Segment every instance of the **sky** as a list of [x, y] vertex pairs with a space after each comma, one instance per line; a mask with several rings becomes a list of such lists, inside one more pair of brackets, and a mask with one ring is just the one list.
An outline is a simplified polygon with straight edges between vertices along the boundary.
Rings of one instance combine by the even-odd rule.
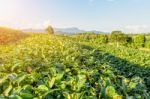
[[0, 0], [0, 26], [5, 26], [19, 29], [34, 28], [44, 28], [48, 25], [50, 24], [54, 27], [60, 28], [77, 27], [84, 30], [97, 30], [101, 31], [110, 32], [114, 30], [120, 30], [126, 32], [150, 32], [150, 0]]

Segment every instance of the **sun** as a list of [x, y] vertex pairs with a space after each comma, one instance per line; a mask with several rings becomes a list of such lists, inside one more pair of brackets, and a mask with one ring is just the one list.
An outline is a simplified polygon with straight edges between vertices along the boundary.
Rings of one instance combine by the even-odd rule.
[[14, 15], [20, 10], [18, 8], [20, 4], [19, 0], [0, 0], [0, 14], [1, 12], [0, 17], [1, 19], [0, 20], [7, 20], [14, 17]]

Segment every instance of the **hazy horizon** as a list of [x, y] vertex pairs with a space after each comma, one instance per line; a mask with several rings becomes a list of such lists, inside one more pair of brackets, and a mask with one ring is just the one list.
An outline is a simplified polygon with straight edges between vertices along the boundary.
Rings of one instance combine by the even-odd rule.
[[9, 27], [22, 29], [31, 28], [43, 28], [50, 24], [54, 27], [59, 28], [77, 27], [78, 28], [82, 30], [95, 30], [107, 32], [110, 32], [114, 30], [121, 30], [125, 32], [150, 32], [150, 22], [149, 24], [150, 18], [150, 5], [149, 7], [150, 1], [148, 0], [0, 0], [0, 26], [5, 26]]

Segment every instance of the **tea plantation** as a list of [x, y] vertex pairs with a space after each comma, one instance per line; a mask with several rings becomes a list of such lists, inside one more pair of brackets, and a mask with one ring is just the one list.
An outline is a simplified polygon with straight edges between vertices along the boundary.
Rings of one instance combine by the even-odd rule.
[[42, 34], [34, 34], [30, 36], [23, 39], [16, 44], [6, 45], [0, 45], [0, 99], [150, 99], [150, 56], [149, 51], [145, 51], [133, 48], [122, 46], [115, 47], [115, 45], [103, 44], [85, 41], [71, 37], [58, 35]]

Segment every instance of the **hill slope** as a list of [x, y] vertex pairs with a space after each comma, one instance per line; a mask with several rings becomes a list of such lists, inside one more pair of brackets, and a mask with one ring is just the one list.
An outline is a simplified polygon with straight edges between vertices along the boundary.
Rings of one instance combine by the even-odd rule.
[[26, 36], [28, 36], [22, 32], [23, 31], [17, 30], [16, 30], [4, 27], [0, 27], [0, 44], [7, 44], [13, 42], [15, 42]]

